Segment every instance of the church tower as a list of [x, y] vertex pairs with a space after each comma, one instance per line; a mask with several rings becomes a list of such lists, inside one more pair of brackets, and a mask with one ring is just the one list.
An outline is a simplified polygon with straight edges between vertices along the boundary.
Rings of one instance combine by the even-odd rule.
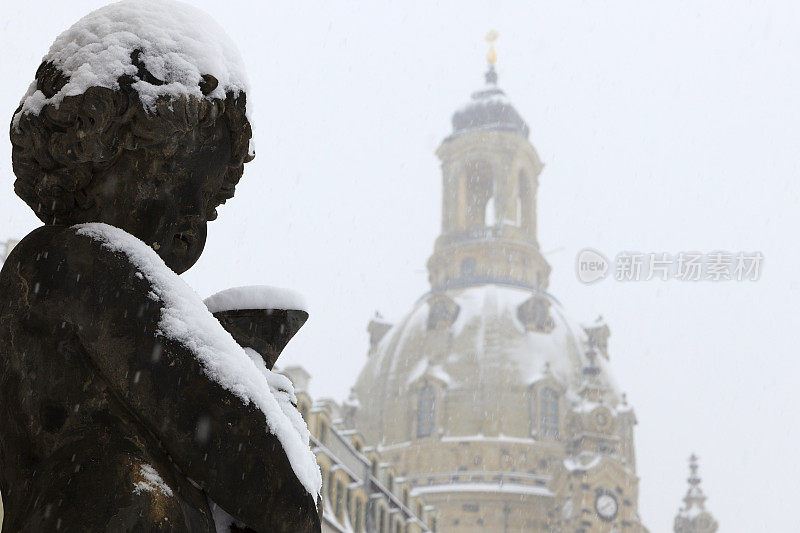
[[548, 290], [550, 267], [541, 253], [537, 237], [537, 189], [543, 166], [529, 138], [529, 127], [498, 86], [494, 49], [490, 50], [485, 85], [452, 115], [452, 130], [436, 151], [441, 163], [443, 193], [441, 230], [428, 263], [430, 288], [395, 325], [377, 318], [369, 324], [370, 346], [365, 364], [354, 387], [349, 420], [396, 470], [396, 478], [411, 485], [411, 496], [421, 496], [438, 510], [440, 531], [464, 533], [525, 531], [540, 532], [645, 532], [638, 515], [638, 483], [633, 445], [634, 412], [611, 375], [608, 345], [610, 330], [601, 319], [586, 326], [571, 320]]
[[534, 289], [546, 289], [550, 268], [540, 252], [536, 236], [536, 198], [539, 175], [543, 166], [534, 148], [528, 140], [529, 128], [497, 85], [497, 74], [492, 60], [485, 75], [486, 87], [472, 94], [471, 102], [452, 116], [453, 132], [442, 143], [436, 154], [441, 161], [443, 193], [441, 236], [436, 240], [434, 253], [428, 262], [429, 278], [434, 290], [479, 283], [496, 283], [511, 284]]
[[688, 480], [689, 487], [685, 496], [683, 499], [684, 505], [679, 511], [675, 519], [674, 528], [674, 533], [715, 533], [718, 528], [718, 524], [710, 512], [705, 509], [705, 504], [706, 498], [700, 486], [701, 482], [698, 472], [698, 458], [693, 454], [690, 458], [690, 476]]

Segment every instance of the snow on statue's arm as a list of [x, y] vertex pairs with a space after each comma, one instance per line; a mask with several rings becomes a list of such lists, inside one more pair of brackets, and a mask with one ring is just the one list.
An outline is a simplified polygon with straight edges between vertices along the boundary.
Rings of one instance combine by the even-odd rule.
[[285, 530], [286, 524], [294, 524], [295, 530], [317, 529], [319, 521], [315, 504], [322, 480], [313, 453], [274, 397], [264, 374], [210, 313], [199, 297], [145, 244], [123, 231], [104, 224], [87, 224], [70, 228], [44, 227], [30, 234], [22, 244], [32, 252], [48, 250], [41, 261], [31, 262], [20, 274], [28, 287], [37, 286], [37, 292], [26, 296], [39, 301], [34, 306], [51, 321], [63, 321], [77, 331], [84, 353], [144, 426], [157, 435], [179, 469], [205, 489], [212, 500], [232, 515], [260, 530]]

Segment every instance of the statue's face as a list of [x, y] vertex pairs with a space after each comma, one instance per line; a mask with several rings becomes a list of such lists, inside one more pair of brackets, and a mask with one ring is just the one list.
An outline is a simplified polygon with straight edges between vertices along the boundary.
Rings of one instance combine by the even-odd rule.
[[137, 237], [152, 247], [171, 269], [180, 274], [194, 265], [202, 253], [206, 241], [209, 203], [221, 186], [231, 158], [231, 146], [230, 133], [224, 121], [217, 121], [214, 125], [196, 129], [176, 139], [176, 152], [170, 157], [148, 155], [148, 150], [135, 150], [124, 153], [112, 167], [94, 176], [88, 192], [96, 203], [91, 215], [92, 221], [104, 222], [120, 228]]

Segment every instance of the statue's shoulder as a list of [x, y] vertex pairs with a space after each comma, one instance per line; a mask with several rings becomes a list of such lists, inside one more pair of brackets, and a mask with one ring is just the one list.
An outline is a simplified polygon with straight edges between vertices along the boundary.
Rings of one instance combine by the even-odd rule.
[[57, 293], [61, 291], [55, 289], [77, 288], [85, 284], [95, 284], [102, 285], [113, 280], [121, 281], [135, 275], [137, 269], [131, 262], [126, 255], [104, 241], [91, 231], [97, 225], [71, 226], [54, 226], [46, 225], [33, 231], [23, 238], [12, 250], [3, 266], [0, 283], [10, 295], [15, 290], [15, 286], [26, 292], [32, 287], [46, 287]]
[[45, 225], [32, 231], [18, 242], [8, 255], [6, 263], [14, 264], [40, 260], [42, 254], [49, 255], [50, 248], [59, 241], [64, 239], [64, 236], [75, 232], [70, 232], [68, 227], [58, 226], [51, 226]]
[[122, 234], [133, 241], [137, 239], [121, 230], [105, 224], [83, 224], [72, 226], [53, 226], [47, 225], [36, 229], [23, 238], [15, 247], [9, 256], [8, 260], [26, 263], [31, 262], [50, 262], [68, 260], [77, 265], [84, 263], [89, 264], [99, 262], [108, 265], [112, 258], [125, 257], [120, 252], [120, 247], [115, 245], [113, 238]]

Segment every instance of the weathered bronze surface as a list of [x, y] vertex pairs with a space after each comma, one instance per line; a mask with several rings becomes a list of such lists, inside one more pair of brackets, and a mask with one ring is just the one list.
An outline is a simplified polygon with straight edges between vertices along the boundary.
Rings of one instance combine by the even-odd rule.
[[[220, 100], [186, 98], [160, 103], [156, 113], [146, 113], [130, 85], [137, 78], [121, 79], [119, 90], [92, 87], [82, 95], [67, 97], [57, 109], [47, 105], [39, 115], [23, 115], [18, 129], [11, 127], [16, 191], [46, 224], [25, 237], [9, 256], [0, 273], [0, 484], [5, 506], [4, 531], [215, 531], [209, 499], [254, 531], [320, 531], [316, 502], [299, 482], [278, 439], [267, 430], [264, 414], [209, 379], [189, 348], [162, 335], [158, 327], [163, 303], [148, 296], [153, 288], [123, 253], [114, 253], [69, 226], [83, 222], [103, 222], [121, 228], [153, 247], [170, 268], [179, 274], [194, 265], [204, 248], [207, 222], [216, 218], [216, 207], [232, 196], [246, 160], [250, 128], [244, 113], [245, 94]], [[303, 312], [262, 313], [228, 313], [218, 318], [228, 331], [263, 354], [270, 367], [306, 316]], [[47, 62], [37, 70], [36, 83], [47, 95], [65, 83], [63, 74]], [[140, 490], [148, 467], [158, 473], [170, 490]], [[214, 77], [204, 76], [202, 87], [215, 86]]]

